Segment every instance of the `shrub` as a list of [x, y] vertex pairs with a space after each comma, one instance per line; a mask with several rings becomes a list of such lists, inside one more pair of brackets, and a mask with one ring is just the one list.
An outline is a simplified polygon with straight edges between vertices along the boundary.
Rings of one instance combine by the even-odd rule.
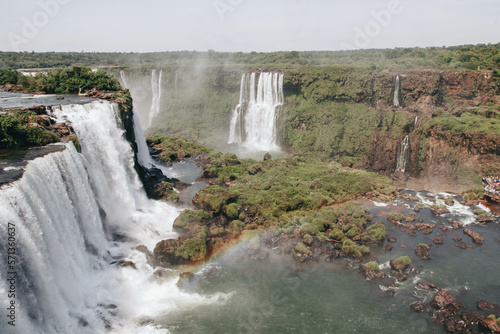
[[427, 244], [421, 243], [417, 246], [420, 248], [424, 248], [429, 249], [429, 245]]
[[462, 193], [462, 196], [465, 201], [472, 201], [480, 199], [484, 196], [483, 195], [484, 190], [481, 188], [477, 189], [469, 189]]
[[299, 227], [299, 234], [302, 236], [307, 235], [305, 234], [316, 235], [318, 232], [318, 230], [313, 224], [309, 223], [305, 223]]
[[238, 204], [234, 203], [231, 203], [224, 208], [224, 212], [227, 217], [232, 220], [237, 219], [239, 216], [238, 208]]
[[362, 255], [366, 255], [370, 254], [370, 250], [367, 246], [363, 245], [359, 246], [358, 248]]
[[363, 241], [367, 243], [379, 243], [383, 241], [385, 239], [386, 235], [386, 229], [384, 225], [380, 223], [375, 223], [367, 228], [365, 232], [361, 236]]
[[195, 223], [202, 223], [211, 218], [209, 214], [202, 210], [190, 210], [186, 209], [176, 218], [173, 224], [174, 227], [182, 228], [183, 229], [187, 229], [190, 224]]
[[413, 210], [418, 211], [426, 207], [425, 206], [423, 203], [418, 203], [414, 206]]
[[303, 243], [307, 245], [311, 245], [313, 241], [313, 237], [309, 234], [306, 234], [303, 238]]
[[238, 234], [242, 232], [244, 230], [245, 226], [244, 222], [243, 222], [239, 220], [233, 220], [229, 225], [229, 227], [234, 234]]
[[347, 255], [350, 255], [354, 257], [361, 257], [362, 255], [361, 251], [359, 250], [357, 245], [351, 240], [349, 239], [345, 239], [343, 242], [341, 250]]
[[7, 148], [31, 146], [41, 146], [56, 142], [60, 140], [58, 135], [46, 129], [38, 123], [39, 120], [33, 112], [29, 111], [26, 112], [14, 110], [15, 111], [9, 111], [0, 117], [0, 148]]
[[76, 66], [72, 67], [59, 67], [45, 76], [42, 76], [37, 84], [37, 88], [47, 93], [54, 93], [58, 94], [62, 93], [71, 94], [77, 94], [81, 88], [81, 91], [86, 91], [95, 88], [98, 90], [117, 91], [121, 90], [121, 87], [117, 79], [112, 77], [104, 71], [91, 72], [93, 71], [89, 67], [81, 66]]
[[0, 69], [0, 85], [15, 84], [13, 85], [18, 84], [19, 78], [22, 74], [18, 73], [16, 70], [10, 69]]
[[405, 218], [405, 219], [407, 222], [411, 222], [418, 219], [418, 215], [414, 212], [413, 211], [409, 213]]
[[360, 229], [358, 227], [354, 226], [353, 226], [346, 232], [346, 236], [351, 239], [358, 235], [359, 232], [360, 234]]
[[409, 256], [402, 256], [398, 258], [397, 261], [399, 263], [402, 265], [406, 266], [406, 267], [410, 265], [411, 263], [411, 258], [410, 260]]
[[380, 271], [380, 267], [378, 263], [374, 261], [369, 261], [371, 262], [366, 263], [366, 267], [367, 265], [370, 269], [370, 270], [378, 272]]
[[324, 232], [327, 226], [328, 228], [329, 224], [325, 219], [318, 218], [316, 218], [312, 220], [312, 224], [316, 227], [319, 232]]
[[295, 250], [296, 250], [301, 253], [305, 254], [309, 253], [310, 250], [309, 249], [304, 243], [300, 242], [296, 245]]
[[388, 215], [388, 219], [392, 221], [397, 221], [395, 222], [401, 221], [404, 217], [405, 216], [399, 213], [390, 212]]
[[334, 240], [342, 242], [346, 237], [343, 232], [339, 229], [338, 228], [335, 228], [329, 233], [328, 237]]

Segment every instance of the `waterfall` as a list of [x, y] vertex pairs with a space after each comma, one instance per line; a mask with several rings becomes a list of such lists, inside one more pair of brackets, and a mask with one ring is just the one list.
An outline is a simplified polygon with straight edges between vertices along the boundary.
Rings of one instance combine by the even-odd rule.
[[414, 124], [416, 125], [418, 121], [418, 116], [416, 116], [415, 119]]
[[135, 138], [138, 149], [137, 156], [139, 164], [146, 168], [150, 168], [153, 166], [153, 162], [149, 153], [149, 150], [146, 141], [144, 133], [141, 126], [140, 120], [138, 114], [134, 111], [134, 130]]
[[[133, 151], [124, 137], [117, 104], [107, 102], [94, 102], [86, 105], [68, 105], [52, 107], [52, 114], [58, 121], [70, 123], [80, 141], [82, 153], [78, 153], [70, 141], [64, 151], [50, 154], [29, 162], [21, 179], [0, 188], [0, 252], [5, 255], [0, 258], [0, 292], [3, 296], [0, 305], [3, 310], [0, 332], [9, 334], [14, 329], [19, 333], [103, 333], [109, 325], [118, 333], [163, 332], [140, 319], [160, 317], [178, 305], [196, 302], [211, 302], [213, 299], [195, 295], [188, 298], [170, 281], [160, 284], [152, 283], [154, 268], [150, 267], [144, 254], [132, 248], [141, 243], [152, 250], [157, 241], [177, 236], [172, 231], [172, 224], [179, 211], [168, 204], [147, 199], [133, 167]], [[12, 299], [15, 303], [16, 317], [15, 328], [4, 320]], [[109, 264], [118, 259], [134, 261], [137, 270]], [[15, 263], [8, 267], [7, 252], [12, 254]], [[15, 287], [15, 297], [7, 299], [7, 292]], [[113, 241], [113, 236], [121, 236], [125, 241]], [[14, 277], [13, 285], [6, 280]]]
[[398, 74], [395, 79], [394, 97], [393, 102], [394, 107], [400, 108], [400, 78]]
[[121, 84], [123, 88], [129, 88], [129, 86], [127, 82], [126, 77], [125, 71], [121, 70], [120, 73]]
[[148, 128], [151, 127], [153, 118], [160, 114], [160, 103], [161, 95], [162, 91], [161, 90], [162, 70], [160, 70], [158, 75], [156, 68], [152, 70], [151, 79], [152, 102], [152, 103], [148, 121]]
[[241, 144], [251, 149], [260, 151], [275, 150], [279, 150], [277, 139], [278, 139], [277, 122], [284, 100], [283, 89], [283, 73], [274, 73], [264, 72], [259, 75], [257, 86], [256, 83], [256, 73], [247, 73], [243, 75], [241, 80], [240, 97], [239, 103], [234, 110], [230, 124], [229, 138], [228, 143], [232, 143]]
[[399, 145], [397, 151], [397, 156], [396, 171], [400, 171], [403, 173], [405, 173], [409, 152], [409, 137], [407, 134]]

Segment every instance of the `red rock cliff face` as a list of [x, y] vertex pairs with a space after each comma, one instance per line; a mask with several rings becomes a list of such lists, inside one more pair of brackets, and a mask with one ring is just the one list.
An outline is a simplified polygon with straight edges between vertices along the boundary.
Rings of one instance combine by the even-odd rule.
[[409, 156], [404, 180], [408, 177], [416, 178], [422, 188], [443, 190], [438, 185], [446, 185], [446, 189], [459, 191], [479, 185], [481, 173], [500, 172], [500, 134], [462, 133], [451, 132], [436, 128], [428, 128], [424, 125], [435, 113], [444, 112], [458, 116], [474, 107], [479, 108], [489, 106], [497, 111], [500, 99], [498, 95], [498, 80], [488, 71], [460, 72], [443, 72], [425, 71], [400, 73], [400, 108], [393, 107], [395, 76], [385, 75], [374, 79], [375, 100], [362, 102], [369, 103], [378, 110], [381, 116], [396, 109], [408, 116], [409, 122], [403, 127], [403, 131], [395, 138], [393, 133], [380, 129], [376, 131], [368, 158], [365, 162], [365, 168], [394, 176], [398, 146], [405, 136], [409, 134]]

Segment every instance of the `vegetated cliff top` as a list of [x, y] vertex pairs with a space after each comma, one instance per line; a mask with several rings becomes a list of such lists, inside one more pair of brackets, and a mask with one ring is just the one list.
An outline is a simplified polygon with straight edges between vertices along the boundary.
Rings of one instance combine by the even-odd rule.
[[452, 70], [459, 69], [474, 70], [479, 67], [492, 70], [498, 70], [500, 65], [500, 43], [442, 47], [377, 49], [342, 51], [300, 51], [262, 53], [254, 52], [247, 53], [239, 52], [232, 53], [226, 52], [216, 52], [212, 50], [205, 52], [186, 51], [143, 53], [88, 53], [66, 52], [57, 53], [51, 52], [39, 53], [17, 52], [0, 52], [0, 68], [44, 68], [80, 64], [88, 66], [97, 66], [101, 65], [152, 68], [157, 68], [189, 66], [200, 66], [204, 67], [221, 66], [228, 68], [255, 69], [260, 68], [282, 70], [308, 65], [312, 66], [341, 65], [361, 66], [382, 69], [404, 70], [411, 69], [431, 69]]

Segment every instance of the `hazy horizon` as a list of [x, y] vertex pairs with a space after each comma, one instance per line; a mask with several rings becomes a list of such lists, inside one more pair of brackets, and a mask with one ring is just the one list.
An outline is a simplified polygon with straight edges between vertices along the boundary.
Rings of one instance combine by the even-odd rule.
[[500, 2], [496, 0], [478, 0], [474, 1], [458, 0], [377, 0], [337, 1], [317, 0], [308, 2], [301, 0], [250, 1], [246, 0], [195, 0], [188, 2], [152, 0], [90, 0], [84, 3], [73, 0], [26, 0], [1, 4], [0, 21], [0, 51], [71, 52], [130, 52], [201, 51], [214, 50], [220, 52], [330, 51], [354, 49], [372, 49], [406, 47], [435, 47], [500, 42]]

